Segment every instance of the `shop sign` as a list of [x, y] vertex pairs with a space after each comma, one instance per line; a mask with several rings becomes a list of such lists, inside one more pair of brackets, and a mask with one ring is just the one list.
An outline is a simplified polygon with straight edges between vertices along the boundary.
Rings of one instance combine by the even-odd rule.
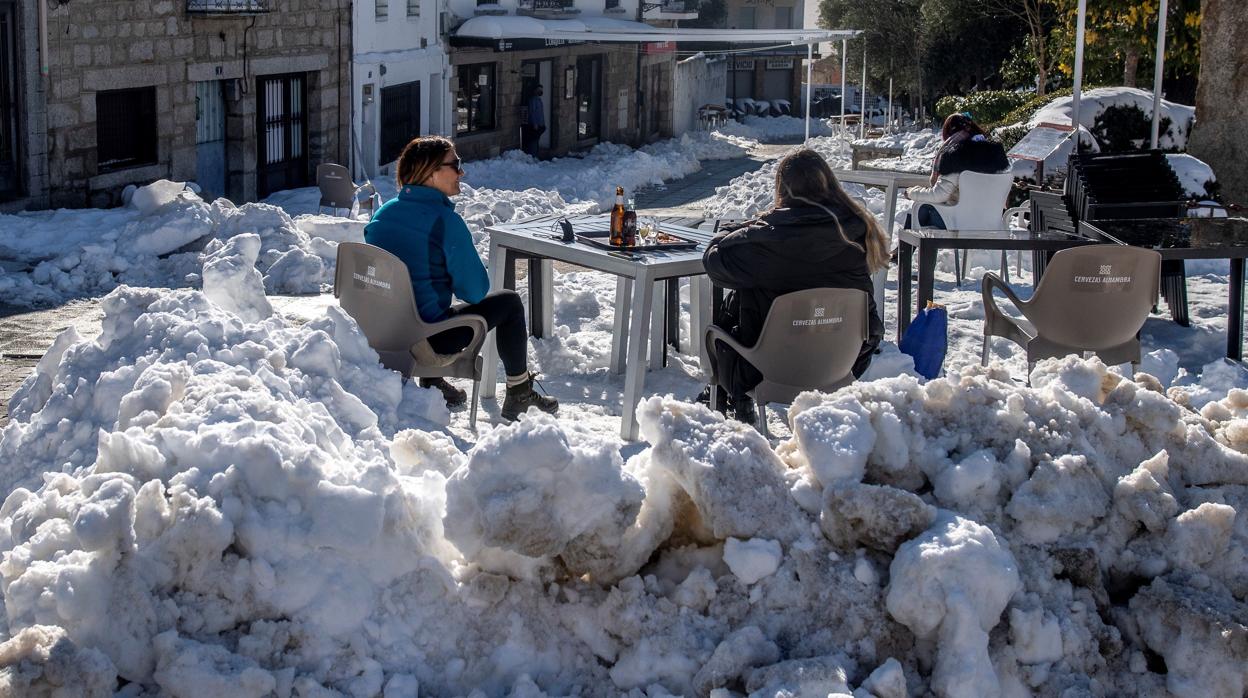
[[769, 70], [792, 69], [794, 65], [793, 58], [789, 57], [789, 58], [766, 58], [765, 68]]
[[755, 58], [736, 58], [733, 62], [733, 70], [740, 71], [751, 71], [755, 69]]

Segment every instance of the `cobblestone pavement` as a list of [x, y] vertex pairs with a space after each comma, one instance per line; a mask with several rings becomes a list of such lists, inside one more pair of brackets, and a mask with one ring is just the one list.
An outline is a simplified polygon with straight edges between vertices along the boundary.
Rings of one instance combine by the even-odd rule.
[[[74, 300], [53, 308], [34, 310], [0, 306], [0, 428], [8, 422], [8, 405], [10, 398], [59, 334], [72, 325], [82, 338], [93, 338], [100, 332], [102, 315], [98, 298]], [[739, 175], [756, 170], [765, 162], [778, 159], [794, 148], [796, 144], [763, 144], [753, 149], [746, 157], [704, 162], [701, 170], [681, 179], [637, 190], [635, 196], [637, 209], [648, 215], [702, 217], [704, 202], [715, 194], [716, 187], [725, 185]], [[319, 315], [319, 307], [334, 301], [331, 295], [272, 299], [279, 312], [296, 320]]]

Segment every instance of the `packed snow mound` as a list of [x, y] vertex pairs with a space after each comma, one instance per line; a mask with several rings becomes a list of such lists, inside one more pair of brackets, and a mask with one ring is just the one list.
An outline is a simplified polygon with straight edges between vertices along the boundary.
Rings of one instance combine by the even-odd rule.
[[[1152, 118], [1154, 96], [1151, 91], [1126, 87], [1103, 87], [1082, 92], [1080, 102], [1079, 125], [1091, 131], [1097, 118], [1109, 107], [1126, 105], [1138, 107], [1148, 119]], [[1159, 148], [1185, 150], [1195, 116], [1195, 107], [1170, 102], [1162, 98], [1161, 103], [1162, 117], [1171, 120], [1170, 130], [1159, 135]], [[1037, 111], [1026, 124], [1030, 128], [1044, 122], [1071, 125], [1073, 100], [1071, 95], [1055, 99]]]
[[866, 168], [921, 173], [930, 173], [933, 160], [942, 143], [939, 130], [925, 129], [920, 131], [894, 134], [872, 139], [862, 139], [853, 141], [853, 145], [862, 146], [872, 146], [880, 148], [902, 148], [902, 155], [863, 161], [860, 165]]
[[[769, 116], [745, 115], [741, 122], [731, 121], [716, 129], [718, 133], [765, 142], [787, 141], [795, 138], [803, 138], [806, 133], [806, 119], [789, 116]], [[810, 136], [830, 136], [834, 131], [831, 120], [813, 118], [810, 121]]]
[[[67, 333], [14, 397], [11, 421], [0, 434], [0, 470], [8, 496], [0, 509], [0, 585], [8, 624], [0, 641], [0, 684], [22, 694], [104, 695], [128, 681], [135, 695], [388, 695], [695, 695], [871, 692], [873, 696], [1171, 692], [1185, 696], [1242, 691], [1248, 540], [1241, 513], [1248, 504], [1248, 392], [1236, 391], [1193, 412], [1181, 386], [1164, 393], [1153, 378], [1125, 379], [1095, 360], [1042, 361], [1022, 388], [999, 367], [965, 369], [925, 383], [908, 376], [856, 383], [833, 394], [804, 393], [789, 410], [795, 435], [774, 446], [753, 429], [673, 398], [649, 398], [637, 410], [647, 448], [625, 460], [578, 425], [538, 413], [484, 433], [468, 451], [438, 429], [447, 419], [440, 397], [382, 369], [353, 321], [336, 308], [298, 328], [275, 316], [248, 320], [199, 291], [120, 288], [105, 299], [104, 333], [87, 341]], [[258, 242], [247, 235], [220, 246], [218, 259], [247, 258]], [[256, 278], [222, 274], [230, 299]], [[1156, 674], [1149, 656], [1163, 656], [1170, 673]]]

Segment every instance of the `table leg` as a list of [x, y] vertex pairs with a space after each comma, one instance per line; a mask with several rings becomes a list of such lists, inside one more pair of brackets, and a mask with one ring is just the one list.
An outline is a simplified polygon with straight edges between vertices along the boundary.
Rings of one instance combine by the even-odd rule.
[[610, 364], [610, 372], [619, 374], [624, 372], [624, 361], [628, 344], [628, 338], [630, 314], [629, 306], [633, 287], [633, 280], [626, 277], [617, 277], [615, 300], [615, 313]]
[[1229, 313], [1228, 324], [1228, 349], [1227, 356], [1237, 361], [1242, 360], [1243, 356], [1242, 340], [1243, 336], [1243, 320], [1244, 298], [1245, 263], [1244, 258], [1232, 258], [1230, 262], [1230, 280], [1228, 306]]
[[[666, 326], [666, 343], [676, 350], [680, 350], [679, 336], [680, 316], [680, 278], [675, 278], [666, 280], [666, 306], [665, 310]], [[665, 362], [666, 366], [666, 349], [665, 351]]]
[[908, 243], [903, 241], [899, 244], [898, 267], [898, 291], [897, 330], [896, 341], [900, 342], [908, 327], [913, 312], [911, 304], [912, 300], [912, 277], [913, 247]]
[[927, 306], [928, 302], [933, 300], [934, 294], [934, 277], [937, 249], [932, 245], [925, 245], [920, 242], [919, 249], [919, 272], [916, 313]]
[[704, 344], [707, 327], [712, 323], [711, 309], [712, 305], [712, 285], [708, 277], [700, 275], [690, 278], [690, 293], [691, 327], [690, 352], [699, 356], [701, 368], [709, 375], [709, 358]]
[[650, 321], [648, 329], [649, 335], [649, 367], [658, 369], [663, 367], [665, 355], [664, 346], [664, 327], [665, 323], [664, 312], [666, 305], [666, 294], [667, 286], [665, 282], [654, 282], [655, 289], [653, 293], [653, 297]]
[[529, 324], [531, 336], [537, 338], [550, 337], [553, 333], [553, 261], [547, 258], [531, 257], [528, 260], [529, 286]]
[[884, 229], [890, 240], [895, 232], [893, 228], [897, 204], [897, 197], [898, 189], [896, 180], [891, 180], [886, 188], [886, 203], [885, 210]]
[[[514, 270], [509, 253], [492, 241], [489, 250], [489, 263], [490, 285], [492, 289], [515, 288]], [[483, 366], [480, 397], [493, 399], [496, 395], [496, 384], [499, 359], [496, 344], [495, 333], [492, 329], [487, 336], [482, 349]], [[510, 277], [510, 285], [508, 285], [507, 272], [509, 268], [513, 271]]]
[[649, 275], [644, 274], [634, 281], [631, 304], [636, 314], [631, 320], [629, 331], [621, 432], [621, 436], [627, 440], [636, 440], [638, 436], [638, 426], [635, 414], [635, 409], [640, 400], [645, 374], [646, 334], [649, 324], [649, 314], [653, 300], [654, 284]]

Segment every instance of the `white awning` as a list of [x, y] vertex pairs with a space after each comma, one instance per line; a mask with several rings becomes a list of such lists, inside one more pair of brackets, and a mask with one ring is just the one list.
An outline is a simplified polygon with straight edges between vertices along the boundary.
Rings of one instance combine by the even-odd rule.
[[509, 39], [541, 39], [570, 41], [627, 42], [721, 42], [767, 44], [805, 44], [853, 38], [861, 32], [854, 30], [798, 29], [696, 29], [657, 27], [639, 22], [596, 16], [564, 20], [548, 20], [525, 16], [501, 15], [490, 15], [470, 18], [454, 32], [455, 37], [492, 40]]

